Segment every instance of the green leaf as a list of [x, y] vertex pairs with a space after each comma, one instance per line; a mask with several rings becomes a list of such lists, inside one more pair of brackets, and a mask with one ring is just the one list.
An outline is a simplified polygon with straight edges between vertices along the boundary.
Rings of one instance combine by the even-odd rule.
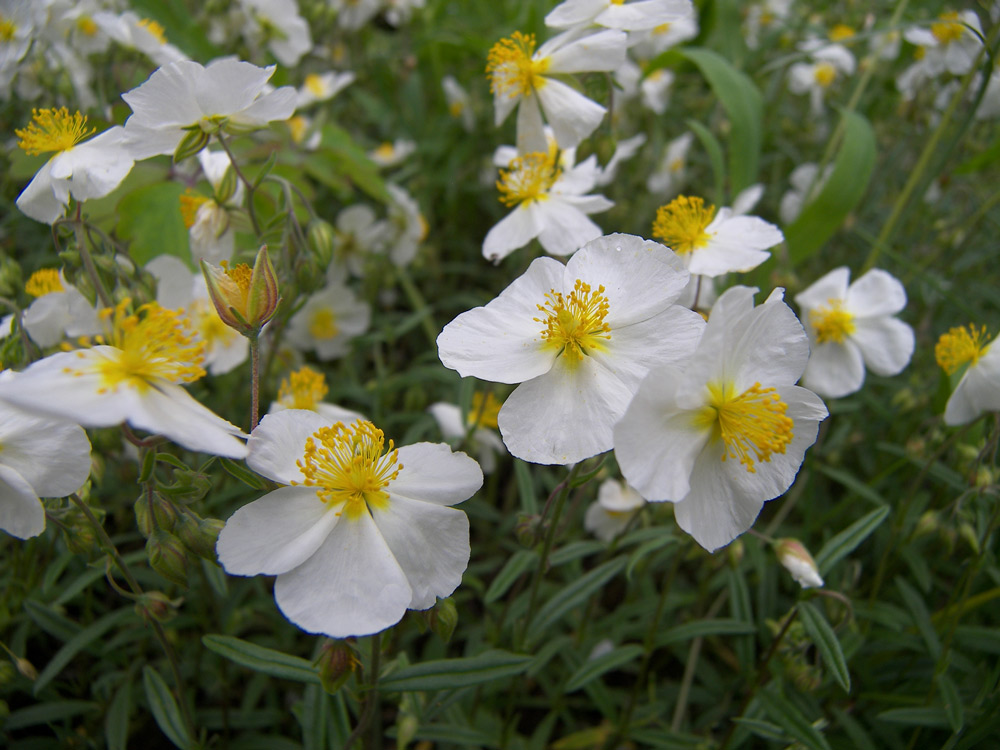
[[514, 464], [515, 476], [518, 488], [522, 512], [530, 514], [537, 514], [539, 509], [534, 484], [533, 476], [529, 465], [527, 462], [514, 458]]
[[964, 708], [956, 686], [946, 673], [937, 675], [935, 682], [950, 726], [953, 732], [959, 732], [965, 724]]
[[67, 618], [52, 608], [40, 602], [28, 599], [24, 601], [24, 608], [32, 621], [47, 633], [64, 642], [69, 641], [79, 633], [82, 629], [79, 624]]
[[105, 717], [105, 731], [108, 750], [127, 750], [128, 730], [128, 722], [131, 705], [131, 679], [127, 679], [116, 692]]
[[444, 743], [450, 746], [494, 748], [499, 748], [501, 739], [498, 735], [482, 730], [454, 724], [431, 724], [420, 726], [413, 739], [435, 743]]
[[34, 726], [59, 722], [71, 717], [97, 710], [99, 706], [94, 702], [77, 700], [47, 702], [12, 711], [4, 720], [3, 728], [6, 733]]
[[867, 514], [844, 530], [833, 537], [825, 543], [815, 558], [821, 574], [824, 575], [832, 568], [834, 564], [848, 555], [871, 535], [886, 518], [889, 514], [889, 506], [884, 506]]
[[706, 79], [728, 115], [731, 127], [728, 140], [731, 192], [735, 194], [756, 182], [763, 138], [763, 98], [751, 78], [736, 68], [718, 53], [702, 48], [689, 48], [680, 52], [697, 66]]
[[810, 638], [816, 646], [826, 666], [833, 674], [837, 681], [846, 692], [850, 693], [850, 676], [844, 655], [838, 639], [823, 613], [809, 602], [801, 602], [799, 606], [799, 615]]
[[941, 642], [935, 630], [922, 595], [903, 578], [897, 576], [895, 583], [914, 622], [927, 647], [928, 653], [932, 658], [937, 659], [941, 652]]
[[[732, 616], [735, 620], [755, 626], [753, 611], [748, 588], [743, 574], [740, 569], [730, 569], [727, 574]], [[742, 668], [748, 670], [752, 668], [755, 657], [755, 639], [751, 636], [737, 636], [732, 643]]]
[[772, 740], [786, 744], [790, 742], [790, 738], [786, 732], [779, 726], [773, 723], [759, 719], [744, 717], [737, 717], [734, 721], [740, 725], [745, 727], [753, 733], [766, 739]]
[[704, 637], [716, 635], [735, 635], [750, 634], [756, 632], [754, 624], [728, 618], [717, 618], [694, 621], [666, 630], [657, 637], [655, 642], [658, 647], [674, 643], [683, 642], [698, 637]]
[[619, 556], [595, 568], [561, 589], [540, 607], [527, 635], [526, 641], [533, 645], [544, 633], [547, 628], [569, 611], [583, 604], [591, 595], [602, 587], [625, 567], [627, 561]]
[[120, 216], [117, 226], [117, 234], [129, 244], [129, 256], [138, 265], [143, 265], [159, 255], [173, 255], [190, 264], [188, 231], [184, 224], [180, 208], [180, 197], [185, 191], [184, 185], [174, 182], [161, 182], [136, 189], [124, 196], [118, 206]]
[[626, 579], [631, 581], [633, 573], [638, 564], [652, 553], [664, 547], [679, 541], [677, 538], [668, 532], [664, 531], [661, 535], [642, 544], [629, 556], [628, 563], [625, 571]]
[[814, 750], [831, 750], [825, 737], [795, 706], [774, 689], [765, 689], [758, 692], [758, 697], [768, 715], [786, 732], [807, 748]]
[[302, 166], [309, 175], [320, 182], [336, 189], [341, 186], [338, 177], [346, 177], [358, 188], [380, 202], [386, 203], [390, 202], [390, 196], [377, 167], [368, 156], [354, 141], [348, 132], [332, 124], [327, 124], [322, 127], [321, 148], [309, 155]]
[[498, 650], [488, 650], [473, 657], [433, 660], [402, 668], [383, 678], [378, 685], [380, 689], [386, 691], [424, 691], [447, 690], [481, 684], [523, 673], [533, 661], [533, 656]]
[[188, 750], [193, 747], [193, 742], [184, 723], [178, 706], [174, 697], [166, 683], [156, 670], [147, 665], [143, 670], [143, 681], [145, 693], [157, 725], [174, 745], [182, 750]]
[[33, 686], [33, 693], [37, 695], [54, 678], [61, 672], [78, 653], [99, 639], [108, 631], [129, 619], [135, 620], [139, 619], [131, 606], [127, 606], [104, 616], [82, 630], [60, 648], [38, 676]]
[[634, 729], [629, 731], [629, 738], [639, 743], [644, 747], [655, 748], [659, 750], [702, 750], [705, 746], [705, 739], [699, 736], [671, 731], [660, 728], [655, 729]]
[[266, 482], [260, 477], [249, 469], [233, 460], [226, 458], [219, 458], [221, 464], [227, 473], [255, 490], [263, 490], [267, 488]]
[[841, 115], [845, 122], [844, 137], [837, 155], [829, 179], [812, 201], [805, 205], [798, 218], [783, 230], [789, 251], [789, 260], [794, 266], [812, 255], [826, 243], [864, 196], [875, 165], [876, 155], [876, 142], [873, 129], [865, 117], [853, 111], [844, 110]]
[[713, 202], [718, 206], [726, 204], [724, 192], [725, 172], [722, 147], [715, 135], [706, 127], [696, 120], [689, 119], [685, 122], [701, 143], [708, 155], [713, 175]]
[[888, 501], [879, 493], [849, 472], [829, 466], [820, 464], [818, 468], [820, 472], [844, 486], [879, 507], [888, 505]]
[[312, 684], [321, 684], [317, 668], [308, 660], [243, 640], [235, 637], [218, 634], [210, 634], [202, 637], [202, 643], [210, 650], [240, 665], [255, 671], [275, 677]]
[[944, 729], [949, 728], [949, 721], [945, 712], [942, 708], [934, 706], [928, 707], [922, 706], [920, 707], [912, 707], [891, 709], [878, 713], [875, 718], [883, 721], [910, 726], [921, 726]]
[[511, 557], [507, 561], [503, 567], [495, 577], [484, 595], [484, 601], [487, 605], [501, 598], [521, 575], [533, 566], [538, 564], [538, 554], [532, 550], [519, 550]]
[[570, 676], [563, 690], [568, 693], [577, 690], [607, 672], [622, 666], [636, 659], [642, 655], [643, 649], [640, 645], [631, 644], [619, 647], [597, 658], [588, 660]]

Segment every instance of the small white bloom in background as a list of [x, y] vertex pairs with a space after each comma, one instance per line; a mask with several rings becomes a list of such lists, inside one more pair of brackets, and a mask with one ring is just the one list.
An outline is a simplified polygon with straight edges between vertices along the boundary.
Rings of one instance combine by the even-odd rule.
[[31, 58], [27, 58], [27, 53], [35, 39], [46, 24], [45, 10], [41, 3], [23, 1], [14, 3], [5, 3], [2, 19], [3, 25], [3, 42], [0, 46], [0, 99], [7, 101], [13, 92], [11, 84], [18, 73], [30, 66]]
[[381, 8], [383, 0], [329, 0], [329, 4], [337, 13], [338, 25], [343, 29], [351, 31], [359, 29], [376, 15]]
[[86, 56], [104, 52], [110, 47], [111, 39], [94, 20], [93, 16], [101, 10], [101, 5], [95, 0], [76, 0], [74, 3], [61, 6], [53, 4], [49, 7], [50, 16], [46, 25], [54, 38], [59, 38], [69, 49]]
[[123, 47], [137, 50], [148, 57], [157, 65], [161, 66], [188, 59], [187, 55], [167, 40], [163, 26], [154, 20], [140, 17], [131, 10], [120, 14], [105, 12], [94, 13], [92, 19], [105, 34]]
[[576, 28], [594, 25], [626, 31], [649, 30], [662, 25], [680, 21], [693, 15], [694, 9], [690, 0], [636, 0], [632, 2], [628, 0], [564, 0], [545, 17], [546, 26], [563, 29]]
[[209, 197], [190, 190], [180, 196], [180, 206], [183, 220], [189, 231], [189, 243], [192, 259], [197, 263], [203, 260], [215, 265], [231, 259], [235, 244], [235, 234], [231, 223], [229, 209], [238, 207], [243, 203], [244, 185], [230, 176], [235, 188], [230, 196], [220, 204], [215, 198], [219, 196], [227, 170], [232, 166], [229, 157], [224, 151], [212, 151], [205, 147], [197, 156], [205, 177], [211, 185], [215, 197]]
[[596, 179], [596, 185], [601, 186], [609, 184], [615, 179], [619, 166], [624, 162], [633, 158], [645, 143], [647, 139], [646, 133], [639, 133], [634, 136], [617, 142], [613, 153], [607, 164], [601, 168]]
[[406, 139], [397, 139], [392, 142], [385, 142], [381, 144], [376, 148], [368, 153], [369, 158], [376, 164], [381, 167], [391, 167], [399, 164], [412, 154], [416, 149], [416, 142]]
[[277, 400], [272, 402], [268, 413], [276, 413], [290, 409], [297, 409], [315, 412], [327, 420], [329, 424], [340, 422], [347, 424], [366, 418], [360, 413], [323, 401], [329, 390], [323, 374], [307, 366], [303, 366], [281, 381]]
[[924, 67], [930, 76], [936, 76], [946, 72], [956, 75], [963, 75], [971, 70], [982, 46], [981, 40], [969, 27], [982, 34], [982, 27], [976, 13], [970, 9], [957, 12], [951, 11], [942, 13], [928, 28], [923, 26], [911, 27], [903, 31], [903, 36], [906, 41], [923, 49], [922, 58], [917, 62]]
[[828, 180], [833, 170], [833, 164], [827, 165], [821, 178], [817, 178], [819, 167], [814, 163], [803, 163], [795, 168], [789, 177], [791, 188], [782, 196], [779, 209], [779, 216], [783, 224], [788, 225], [797, 219], [803, 208], [815, 199]]
[[899, 55], [901, 48], [902, 36], [899, 30], [893, 30], [874, 33], [869, 39], [868, 46], [871, 53], [881, 60], [895, 60]]
[[866, 367], [879, 376], [894, 376], [906, 367], [912, 356], [915, 341], [912, 327], [892, 316], [902, 311], [906, 304], [906, 293], [902, 283], [884, 270], [872, 269], [849, 285], [850, 271], [844, 266], [831, 271], [794, 298], [801, 310], [803, 323], [810, 340], [811, 354], [801, 383], [826, 398], [839, 398], [858, 391], [864, 383]]
[[783, 241], [783, 235], [777, 227], [757, 217], [737, 215], [729, 208], [723, 207], [717, 211], [713, 205], [706, 206], [702, 198], [682, 195], [658, 209], [652, 232], [654, 237], [661, 241], [680, 256], [691, 273], [714, 277], [731, 272], [744, 272], [752, 270], [769, 258], [770, 254], [767, 250]]
[[281, 64], [290, 67], [296, 66], [303, 56], [311, 50], [313, 46], [308, 23], [300, 16], [298, 6], [295, 0], [239, 0], [245, 19], [243, 34], [252, 48], [266, 46]]
[[775, 498], [791, 487], [808, 447], [817, 439], [818, 423], [828, 415], [822, 400], [809, 390], [794, 385], [806, 367], [809, 345], [803, 328], [776, 288], [763, 305], [753, 307], [754, 289], [736, 285], [721, 295], [713, 308], [697, 351], [686, 361], [652, 369], [614, 430], [614, 452], [625, 479], [649, 501], [672, 501], [677, 524], [709, 552], [727, 544], [751, 527], [765, 501]]
[[649, 176], [646, 183], [647, 188], [651, 193], [665, 197], [671, 197], [680, 191], [687, 183], [687, 156], [694, 139], [693, 133], [687, 132], [668, 143], [664, 154], [657, 167]]
[[301, 309], [292, 316], [288, 326], [286, 339], [290, 345], [302, 351], [315, 351], [318, 358], [324, 361], [342, 356], [348, 352], [351, 340], [365, 332], [369, 327], [371, 315], [369, 305], [357, 298], [353, 291], [340, 280], [328, 280], [327, 285], [308, 299]]
[[[392, 229], [388, 221], [377, 219], [375, 212], [369, 205], [360, 203], [349, 206], [341, 211], [337, 217], [333, 241], [335, 264], [346, 269], [353, 276], [360, 277], [365, 274], [366, 267], [378, 253], [382, 252]], [[341, 271], [333, 271], [335, 275]]]
[[640, 86], [643, 105], [655, 113], [661, 115], [665, 113], [669, 104], [670, 92], [675, 77], [672, 72], [664, 68], [659, 68], [643, 78]]
[[73, 338], [94, 335], [102, 330], [97, 311], [77, 289], [67, 282], [61, 272], [54, 269], [41, 269], [31, 275], [25, 285], [25, 292], [36, 298], [23, 313], [22, 324], [33, 341], [41, 347], [50, 347], [62, 341], [64, 337]]
[[789, 67], [788, 76], [789, 90], [797, 94], [808, 94], [813, 115], [823, 114], [825, 93], [843, 76], [852, 75], [856, 68], [856, 62], [852, 53], [844, 46], [814, 39], [801, 43], [800, 48], [809, 53], [810, 61], [795, 63]]
[[303, 85], [297, 92], [296, 105], [297, 109], [331, 99], [354, 81], [356, 77], [354, 73], [349, 71], [345, 72], [329, 71], [321, 74], [313, 73], [306, 75]]
[[306, 151], [311, 151], [315, 150], [320, 146], [322, 138], [322, 134], [318, 128], [314, 126], [314, 121], [310, 118], [306, 116], [297, 114], [289, 118], [285, 123], [288, 128], [293, 143]]
[[108, 427], [126, 422], [134, 427], [165, 436], [187, 449], [240, 459], [247, 455], [243, 432], [196, 401], [178, 384], [192, 382], [206, 375], [202, 367], [204, 347], [180, 313], [150, 302], [133, 312], [128, 299], [111, 309], [102, 310], [106, 334], [99, 339], [102, 343], [89, 348], [57, 353], [29, 365], [24, 371], [0, 383], [0, 399], [24, 410], [73, 421], [87, 427]]
[[442, 86], [450, 115], [461, 120], [463, 127], [467, 132], [471, 132], [475, 126], [475, 115], [472, 109], [471, 100], [468, 93], [452, 75], [447, 75], [442, 78]]
[[689, 16], [642, 31], [631, 32], [629, 39], [630, 48], [639, 60], [648, 60], [698, 35], [699, 27], [696, 13], [692, 12]]
[[791, 11], [794, 0], [763, 0], [751, 6], [747, 11], [744, 27], [744, 34], [747, 45], [751, 50], [759, 47], [762, 35], [771, 34], [784, 28]]
[[780, 563], [791, 575], [796, 582], [803, 588], [823, 587], [824, 582], [819, 573], [818, 566], [810, 553], [798, 540], [790, 538], [784, 538], [776, 541], [773, 546], [776, 555]]
[[71, 197], [79, 201], [104, 197], [120, 185], [133, 168], [133, 158], [125, 143], [122, 127], [115, 126], [88, 140], [83, 140], [94, 131], [87, 129], [87, 118], [78, 112], [71, 114], [64, 108], [33, 110], [32, 122], [23, 129], [15, 131], [20, 149], [31, 155], [54, 152], [17, 199], [16, 204], [23, 213], [40, 222], [51, 224], [63, 215]]
[[551, 126], [560, 148], [573, 148], [594, 131], [602, 120], [606, 109], [552, 76], [563, 74], [616, 70], [625, 60], [626, 33], [609, 29], [581, 37], [577, 31], [565, 32], [547, 41], [536, 51], [535, 37], [518, 32], [497, 42], [489, 52], [487, 68], [495, 104], [495, 123], [498, 127], [513, 110], [517, 108], [517, 146], [520, 153], [545, 152], [548, 148], [543, 119]]
[[218, 132], [241, 133], [265, 127], [269, 122], [289, 119], [295, 110], [296, 90], [288, 85], [271, 91], [268, 82], [275, 70], [275, 65], [264, 68], [230, 58], [222, 58], [205, 66], [193, 61], [181, 61], [160, 67], [142, 84], [121, 96], [134, 112], [125, 123], [125, 136], [135, 159], [143, 159], [160, 154], [173, 154], [185, 136], [197, 128], [206, 134]]
[[398, 267], [403, 267], [409, 264], [416, 256], [420, 244], [427, 238], [428, 226], [420, 210], [420, 206], [410, 193], [398, 185], [388, 183], [387, 187], [391, 200], [387, 207], [387, 218], [388, 226], [383, 245], [391, 262]]
[[[78, 490], [87, 481], [91, 466], [91, 445], [83, 429], [76, 424], [32, 415], [0, 401], [0, 529], [22, 540], [42, 534], [45, 527], [45, 513], [40, 497], [62, 497]], [[0, 377], [0, 382], [6, 382], [14, 374], [5, 370]]]
[[646, 503], [645, 499], [625, 482], [612, 479], [607, 479], [599, 487], [597, 500], [588, 507], [584, 519], [584, 528], [602, 541], [609, 542], [624, 531], [636, 515]]
[[384, 0], [384, 15], [387, 22], [394, 27], [398, 27], [411, 19], [415, 11], [425, 8], [425, 0]]
[[231, 576], [276, 575], [274, 598], [283, 615], [303, 630], [336, 638], [374, 634], [397, 623], [408, 609], [426, 609], [453, 592], [460, 582], [470, 556], [468, 519], [464, 513], [450, 506], [468, 499], [482, 486], [483, 474], [474, 460], [441, 444], [420, 443], [396, 449], [371, 422], [333, 423], [313, 412], [294, 409], [265, 416], [250, 438], [248, 466], [284, 486], [237, 510], [227, 521], [216, 546], [220, 563]]
[[705, 324], [700, 315], [672, 304], [689, 278], [680, 259], [664, 247], [636, 236], [617, 234], [592, 240], [570, 258], [566, 265], [549, 257], [535, 259], [524, 273], [487, 305], [463, 313], [445, 327], [437, 340], [441, 363], [463, 375], [489, 381], [520, 384], [506, 400], [497, 417], [505, 445], [512, 454], [529, 462], [549, 464], [570, 464], [611, 449], [613, 426], [623, 413], [642, 378], [651, 367], [685, 358], [694, 350]]
[[996, 346], [996, 339], [989, 341], [985, 327], [971, 325], [964, 327], [954, 327], [940, 337], [935, 348], [936, 362], [950, 376], [962, 374], [947, 403], [944, 418], [946, 424], [952, 426], [967, 424], [987, 411], [1000, 411], [1000, 346]]
[[439, 402], [431, 405], [428, 410], [435, 419], [442, 434], [446, 440], [466, 439], [467, 434], [470, 439], [471, 445], [484, 472], [491, 473], [496, 469], [496, 456], [506, 454], [506, 450], [498, 432], [497, 416], [501, 405], [492, 393], [484, 394], [478, 391], [473, 394], [470, 409], [464, 419], [460, 407], [449, 403]]

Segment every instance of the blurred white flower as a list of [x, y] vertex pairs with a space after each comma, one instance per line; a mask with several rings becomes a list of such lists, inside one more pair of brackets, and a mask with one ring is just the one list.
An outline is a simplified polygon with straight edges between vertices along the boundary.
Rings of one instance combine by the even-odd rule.
[[381, 167], [391, 167], [399, 164], [412, 154], [416, 149], [416, 142], [406, 139], [397, 139], [392, 142], [384, 142], [368, 154], [369, 158], [376, 164]]
[[852, 53], [842, 45], [828, 43], [822, 40], [814, 39], [799, 44], [800, 48], [809, 53], [810, 60], [806, 62], [797, 62], [790, 66], [788, 73], [789, 90], [797, 94], [809, 94], [811, 109], [814, 115], [823, 114], [825, 93], [843, 76], [852, 75], [856, 68], [856, 62]]
[[321, 74], [313, 73], [306, 75], [303, 85], [297, 92], [296, 105], [297, 109], [319, 102], [330, 100], [354, 81], [356, 77], [354, 73], [349, 71], [345, 72], [329, 71]]
[[23, 313], [22, 324], [33, 341], [43, 348], [55, 345], [67, 337], [73, 338], [94, 335], [102, 330], [97, 311], [83, 295], [65, 279], [61, 271], [54, 269], [41, 269], [31, 275], [25, 285], [26, 292], [36, 298]]
[[649, 30], [659, 26], [683, 20], [692, 16], [694, 12], [691, 0], [564, 0], [545, 17], [546, 26], [563, 29], [584, 27], [592, 24], [625, 31]]
[[945, 424], [953, 426], [965, 424], [972, 421], [987, 411], [1000, 411], [1000, 346], [996, 346], [996, 340], [988, 341], [985, 326], [970, 325], [966, 327], [954, 327], [940, 337], [935, 348], [935, 355], [938, 365], [950, 376], [962, 374], [947, 403], [944, 418]]
[[132, 11], [126, 11], [120, 14], [105, 12], [94, 13], [92, 19], [102, 32], [119, 44], [127, 48], [135, 49], [144, 54], [157, 65], [161, 66], [187, 59], [187, 55], [167, 40], [163, 26], [154, 20], [140, 17]]
[[340, 422], [347, 424], [366, 418], [360, 413], [323, 401], [328, 392], [324, 375], [308, 366], [303, 366], [281, 381], [277, 400], [272, 402], [268, 413], [276, 413], [290, 409], [297, 409], [315, 412], [327, 420], [329, 424]]
[[822, 177], [818, 177], [819, 168], [817, 164], [807, 162], [796, 167], [789, 177], [791, 187], [782, 197], [779, 209], [779, 215], [783, 224], [788, 225], [796, 220], [804, 207], [814, 200], [826, 183], [833, 170], [833, 164], [828, 164], [824, 171]]
[[693, 133], [687, 132], [669, 142], [657, 167], [649, 176], [646, 183], [648, 191], [656, 196], [671, 197], [680, 191], [687, 184], [687, 154], [694, 140]]
[[459, 406], [443, 402], [434, 403], [427, 409], [435, 419], [444, 438], [449, 441], [469, 437], [471, 445], [484, 472], [491, 473], [496, 469], [496, 454], [506, 454], [506, 450], [498, 432], [497, 416], [501, 405], [491, 392], [486, 394], [478, 391], [473, 394], [469, 411], [464, 419]]
[[475, 125], [475, 117], [468, 92], [464, 89], [452, 75], [447, 75], [442, 78], [442, 86], [450, 115], [461, 120], [464, 129], [471, 133]]
[[302, 351], [315, 351], [318, 358], [325, 361], [339, 357], [347, 353], [351, 340], [365, 332], [369, 325], [371, 315], [369, 305], [357, 298], [352, 290], [339, 280], [329, 280], [325, 287], [311, 296], [289, 322], [286, 338], [289, 344]]
[[624, 531], [632, 520], [646, 503], [645, 499], [625, 482], [612, 479], [607, 479], [599, 487], [597, 500], [588, 507], [584, 519], [584, 528], [602, 541], [609, 542]]
[[299, 13], [299, 9], [295, 0], [239, 0], [243, 10], [245, 20], [243, 34], [252, 47], [266, 46], [281, 64], [290, 67], [297, 65], [301, 58], [312, 49], [312, 41], [308, 24]]

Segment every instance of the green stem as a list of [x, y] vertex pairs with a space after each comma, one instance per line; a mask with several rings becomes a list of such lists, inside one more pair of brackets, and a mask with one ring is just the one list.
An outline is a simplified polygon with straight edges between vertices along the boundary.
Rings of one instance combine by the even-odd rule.
[[247, 208], [247, 212], [256, 236], [259, 240], [262, 234], [256, 214], [254, 203], [255, 186], [248, 179], [240, 169], [232, 152], [227, 142], [220, 131], [215, 134], [220, 144], [228, 156], [233, 169], [238, 178], [245, 185], [247, 192], [246, 200]]
[[257, 427], [259, 418], [259, 402], [260, 380], [259, 372], [260, 368], [259, 343], [259, 336], [251, 336], [249, 341], [251, 360], [251, 399], [250, 430], [251, 432]]
[[408, 270], [404, 267], [398, 267], [396, 270], [399, 281], [411, 305], [420, 315], [421, 326], [431, 346], [436, 349], [437, 343], [437, 336], [440, 331], [433, 319], [432, 310], [410, 276]]
[[[378, 685], [380, 668], [381, 646], [381, 634], [371, 635], [371, 656], [369, 668], [369, 677], [367, 690], [357, 724], [351, 734], [347, 739], [344, 745], [344, 750], [351, 750], [355, 741], [363, 735], [375, 714], [378, 701]], [[375, 743], [371, 741], [366, 744], [370, 749]], [[378, 723], [374, 727], [374, 732], [379, 733]]]

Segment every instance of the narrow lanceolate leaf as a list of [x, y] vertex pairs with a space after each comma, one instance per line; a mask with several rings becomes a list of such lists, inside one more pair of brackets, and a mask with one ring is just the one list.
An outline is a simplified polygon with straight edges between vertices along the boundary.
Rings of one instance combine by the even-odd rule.
[[65, 644], [53, 657], [37, 677], [33, 686], [34, 693], [38, 695], [41, 690], [68, 665], [78, 653], [97, 641], [107, 632], [129, 619], [139, 619], [132, 606], [127, 606], [104, 616], [79, 632]]
[[769, 716], [786, 732], [804, 746], [813, 750], [831, 750], [825, 737], [795, 706], [775, 690], [768, 688], [758, 692], [758, 698]]
[[492, 581], [484, 596], [484, 601], [488, 604], [502, 597], [522, 574], [536, 565], [538, 554], [532, 550], [519, 550], [506, 562], [504, 566]]
[[714, 134], [706, 127], [694, 119], [689, 119], [685, 122], [701, 143], [707, 154], [712, 168], [713, 178], [713, 194], [712, 199], [716, 206], [727, 205], [723, 191], [725, 176], [724, 160], [722, 146]]
[[875, 165], [876, 151], [876, 141], [873, 129], [865, 117], [855, 112], [846, 110], [841, 114], [845, 121], [845, 134], [828, 180], [812, 201], [806, 204], [797, 219], [783, 230], [788, 247], [790, 262], [796, 264], [808, 258], [823, 246], [860, 202], [866, 191]]
[[383, 678], [379, 684], [380, 689], [387, 691], [430, 691], [451, 689], [475, 685], [517, 675], [525, 672], [533, 660], [532, 656], [497, 650], [489, 650], [472, 657], [428, 661], [400, 669]]
[[131, 682], [128, 678], [118, 689], [108, 709], [105, 719], [105, 730], [108, 750], [126, 750], [128, 737], [128, 721], [131, 704]]
[[565, 687], [565, 692], [571, 692], [580, 688], [604, 674], [639, 658], [643, 651], [642, 647], [634, 644], [630, 644], [615, 649], [597, 658], [589, 660], [585, 663], [571, 675]]
[[527, 635], [528, 644], [534, 644], [550, 625], [571, 610], [583, 604], [590, 596], [601, 588], [625, 567], [627, 561], [619, 556], [595, 568], [562, 589], [540, 607]]
[[835, 563], [848, 555], [873, 533], [889, 514], [889, 507], [885, 506], [872, 511], [826, 542], [815, 558], [821, 574], [825, 576]]
[[799, 605], [799, 615], [810, 638], [816, 646], [827, 668], [846, 692], [850, 692], [850, 676], [842, 649], [835, 633], [820, 610], [808, 602], [804, 602]]
[[935, 680], [938, 692], [951, 728], [955, 732], [961, 731], [965, 723], [964, 709], [956, 686], [945, 672], [937, 676]]
[[935, 706], [921, 706], [891, 709], [878, 713], [875, 717], [882, 721], [909, 726], [921, 726], [945, 729], [949, 728], [949, 721], [943, 709]]
[[178, 706], [174, 697], [166, 683], [156, 670], [149, 666], [143, 668], [143, 680], [145, 693], [157, 725], [174, 745], [182, 750], [187, 750], [193, 746], [193, 742], [184, 723]]
[[56, 701], [42, 703], [11, 711], [5, 719], [3, 728], [7, 732], [12, 732], [34, 726], [59, 722], [78, 715], [98, 710], [100, 705], [92, 701], [72, 700]]
[[753, 624], [729, 618], [718, 618], [714, 619], [699, 620], [668, 629], [659, 635], [655, 641], [657, 647], [679, 642], [690, 640], [697, 637], [704, 637], [716, 635], [738, 635], [754, 633], [756, 628]]
[[940, 655], [942, 646], [940, 640], [931, 620], [922, 595], [903, 578], [897, 577], [895, 581], [905, 604], [917, 628], [927, 647], [929, 655], [936, 660]]
[[249, 642], [235, 637], [216, 634], [202, 636], [202, 643], [210, 650], [236, 663], [255, 671], [275, 677], [313, 684], [321, 684], [317, 668], [308, 660]]

